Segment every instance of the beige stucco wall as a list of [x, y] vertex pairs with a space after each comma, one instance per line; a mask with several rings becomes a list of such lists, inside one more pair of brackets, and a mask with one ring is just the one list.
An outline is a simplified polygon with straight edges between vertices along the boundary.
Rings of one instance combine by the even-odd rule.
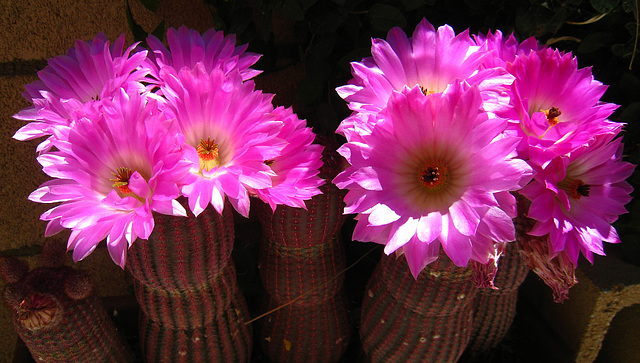
[[[11, 138], [22, 123], [11, 116], [29, 104], [21, 95], [25, 84], [36, 80], [35, 71], [45, 64], [46, 59], [66, 52], [76, 39], [89, 40], [102, 31], [111, 41], [123, 33], [127, 33], [128, 44], [133, 40], [126, 18], [125, 1], [99, 0], [0, 0], [0, 78], [0, 202], [0, 256], [12, 255], [27, 259], [33, 267], [38, 265], [38, 252], [44, 238], [43, 234], [45, 223], [39, 220], [39, 215], [49, 207], [28, 201], [27, 196], [47, 179], [35, 159], [35, 146], [38, 142], [21, 142]], [[147, 31], [151, 31], [164, 19], [167, 26], [178, 27], [185, 24], [202, 32], [211, 27], [213, 23], [210, 10], [202, 1], [181, 0], [161, 1], [158, 11], [154, 13], [144, 8], [138, 0], [131, 0], [131, 8], [135, 19]], [[131, 292], [124, 272], [111, 261], [105, 248], [98, 248], [94, 253], [76, 266], [90, 271], [99, 296], [119, 296]], [[0, 303], [0, 353], [0, 362], [12, 362], [16, 338], [10, 318], [10, 313], [4, 303]], [[0, 280], [0, 289], [4, 289], [4, 282]]]

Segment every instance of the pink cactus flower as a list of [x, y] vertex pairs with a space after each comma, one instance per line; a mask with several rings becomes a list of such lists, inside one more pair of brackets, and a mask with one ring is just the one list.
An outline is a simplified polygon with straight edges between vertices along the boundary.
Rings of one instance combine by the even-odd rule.
[[482, 68], [506, 67], [507, 63], [511, 63], [515, 60], [517, 56], [523, 56], [528, 54], [532, 51], [537, 51], [543, 48], [534, 37], [527, 38], [523, 42], [519, 43], [512, 33], [506, 39], [500, 30], [497, 30], [493, 33], [489, 32], [486, 34], [477, 34], [473, 36], [476, 43], [493, 54], [484, 58]]
[[310, 199], [315, 195], [322, 194], [318, 187], [325, 182], [317, 176], [322, 165], [322, 146], [313, 143], [315, 136], [311, 129], [306, 126], [306, 122], [298, 118], [291, 108], [277, 107], [271, 115], [266, 115], [266, 119], [281, 120], [283, 124], [279, 137], [287, 141], [286, 145], [279, 156], [266, 162], [276, 175], [272, 179], [272, 188], [252, 190], [259, 198], [269, 204], [274, 211], [278, 204], [287, 205], [293, 207], [306, 208], [304, 201]]
[[191, 68], [195, 67], [198, 63], [202, 65], [206, 71], [210, 72], [214, 69], [220, 69], [226, 73], [238, 70], [243, 80], [249, 80], [262, 72], [249, 68], [258, 61], [261, 55], [254, 53], [246, 52], [247, 45], [235, 46], [236, 41], [234, 33], [226, 36], [222, 32], [210, 29], [201, 35], [195, 30], [182, 26], [177, 30], [171, 27], [167, 32], [168, 50], [159, 39], [152, 35], [147, 38], [147, 42], [150, 48], [149, 60], [144, 64], [148, 65], [154, 78], [158, 80], [160, 84], [164, 82], [159, 70], [164, 67], [170, 67], [177, 71], [184, 67]]
[[52, 143], [56, 150], [41, 154], [38, 159], [45, 173], [54, 179], [43, 184], [29, 196], [30, 200], [42, 203], [62, 203], [42, 214], [41, 220], [49, 221], [44, 235], [49, 236], [59, 232], [65, 228], [72, 229], [67, 248], [72, 249], [75, 262], [89, 255], [102, 240], [106, 239], [107, 248], [114, 262], [124, 268], [128, 248], [139, 238], [147, 239], [154, 228], [153, 212], [185, 217], [186, 211], [175, 199], [180, 195], [177, 183], [189, 169], [189, 165], [181, 160], [182, 150], [180, 146], [183, 140], [180, 134], [169, 127], [171, 123], [160, 110], [155, 100], [145, 97], [134, 91], [126, 92], [122, 89], [111, 99], [104, 100], [100, 106], [100, 111], [75, 120], [70, 126], [56, 128]]
[[[146, 51], [135, 52], [137, 43], [124, 50], [124, 33], [111, 45], [102, 32], [91, 41], [85, 42], [78, 40], [74, 47], [70, 48], [66, 55], [61, 55], [48, 60], [48, 66], [38, 72], [39, 80], [27, 85], [24, 95], [33, 105], [22, 110], [13, 116], [17, 119], [31, 122], [22, 127], [15, 133], [14, 138], [20, 140], [28, 140], [52, 135], [56, 126], [67, 126], [71, 120], [81, 117], [83, 113], [92, 112], [85, 109], [93, 102], [110, 98], [122, 88], [142, 92], [146, 89], [142, 83], [150, 71], [140, 66], [147, 55]], [[51, 147], [51, 140], [47, 139], [38, 147], [38, 151], [48, 151]]]
[[183, 195], [188, 197], [190, 209], [197, 217], [210, 203], [218, 213], [222, 213], [226, 197], [241, 215], [248, 216], [250, 201], [248, 191], [272, 187], [272, 178], [277, 176], [267, 162], [279, 156], [286, 143], [279, 135], [284, 122], [269, 116], [273, 113], [272, 96], [255, 90], [253, 81], [243, 81], [238, 71], [227, 74], [218, 68], [209, 72], [201, 63], [192, 69], [184, 68], [177, 72], [165, 67], [160, 74], [166, 82], [161, 91], [166, 96], [168, 109], [175, 114], [178, 129], [184, 135], [186, 143], [184, 158], [191, 164], [191, 171], [181, 182]]
[[535, 236], [549, 235], [550, 250], [553, 255], [564, 251], [571, 262], [576, 266], [580, 252], [592, 263], [594, 254], [604, 255], [603, 242], [616, 243], [620, 241], [615, 228], [611, 224], [622, 214], [627, 212], [624, 207], [631, 199], [630, 194], [633, 188], [624, 180], [632, 174], [635, 166], [621, 160], [622, 151], [621, 138], [614, 139], [615, 134], [605, 133], [594, 136], [592, 143], [580, 147], [565, 156], [554, 157], [544, 168], [534, 165], [535, 179], [520, 192], [532, 202], [527, 216], [537, 221], [529, 234]]
[[349, 140], [360, 134], [370, 132], [371, 126], [368, 122], [376, 122], [376, 118], [371, 119], [362, 114], [379, 112], [385, 107], [392, 93], [407, 87], [412, 88], [419, 85], [425, 95], [443, 92], [449, 85], [457, 80], [464, 80], [470, 84], [478, 86], [485, 101], [484, 108], [488, 110], [503, 108], [508, 101], [508, 95], [504, 94], [514, 78], [502, 67], [481, 70], [480, 66], [488, 55], [486, 47], [477, 45], [470, 37], [467, 30], [457, 35], [449, 25], [440, 26], [437, 30], [424, 18], [418, 25], [410, 38], [399, 28], [390, 29], [386, 39], [372, 39], [371, 56], [351, 64], [354, 78], [348, 84], [337, 88], [338, 94], [349, 103], [349, 108], [355, 113], [342, 122], [337, 131]]
[[594, 135], [604, 132], [615, 132], [617, 126], [605, 119], [619, 106], [599, 101], [607, 87], [600, 82], [595, 80], [589, 68], [578, 69], [576, 58], [569, 53], [565, 54], [549, 48], [545, 48], [516, 58], [507, 68], [516, 78], [512, 85], [513, 95], [511, 99], [514, 114], [507, 116], [515, 120], [513, 130], [523, 138], [519, 148], [520, 156], [543, 167], [555, 157], [566, 154], [590, 141]]
[[493, 117], [482, 109], [483, 99], [477, 86], [470, 87], [463, 83], [453, 83], [447, 92], [425, 96], [420, 86], [392, 94], [387, 107], [378, 115], [381, 119], [369, 134], [361, 134], [361, 141], [345, 143], [338, 151], [352, 164], [333, 181], [340, 188], [349, 190], [345, 198], [345, 213], [357, 213], [357, 223], [353, 235], [353, 239], [384, 244], [386, 255], [396, 251], [404, 253], [413, 275], [417, 276], [422, 269], [437, 258], [441, 247], [456, 265], [465, 266], [471, 259], [486, 264], [496, 253], [495, 243], [505, 243], [516, 239], [512, 219], [515, 215], [515, 200], [509, 191], [516, 190], [528, 182], [532, 170], [525, 162], [515, 158], [515, 147], [519, 139], [502, 135], [507, 125], [507, 120]]

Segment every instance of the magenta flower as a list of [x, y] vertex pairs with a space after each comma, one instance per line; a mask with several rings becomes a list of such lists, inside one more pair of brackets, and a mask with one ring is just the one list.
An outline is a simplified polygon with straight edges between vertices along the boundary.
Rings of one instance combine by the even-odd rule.
[[286, 140], [287, 144], [282, 150], [280, 155], [266, 162], [275, 174], [272, 178], [272, 187], [254, 190], [253, 191], [259, 198], [269, 204], [274, 211], [278, 203], [294, 207], [306, 208], [304, 201], [322, 193], [319, 188], [325, 181], [318, 176], [319, 170], [323, 163], [321, 159], [323, 147], [313, 143], [315, 136], [311, 129], [306, 126], [306, 122], [298, 118], [291, 108], [278, 107], [269, 115], [264, 118], [282, 121], [283, 125], [278, 137]]
[[[146, 57], [147, 51], [134, 52], [135, 44], [124, 50], [124, 33], [111, 46], [102, 32], [91, 41], [85, 42], [78, 40], [75, 46], [69, 49], [66, 55], [58, 56], [48, 60], [48, 66], [38, 72], [39, 80], [27, 85], [24, 95], [33, 105], [17, 113], [14, 117], [19, 120], [32, 121], [18, 130], [13, 137], [19, 140], [28, 140], [51, 135], [57, 126], [67, 126], [71, 120], [81, 117], [83, 113], [91, 112], [91, 105], [94, 101], [107, 99], [118, 93], [120, 88], [142, 92], [145, 89], [142, 82], [150, 70], [139, 67]], [[46, 140], [38, 147], [38, 151], [45, 151], [51, 148], [50, 140]]]
[[218, 68], [208, 72], [203, 65], [197, 65], [193, 69], [183, 68], [177, 73], [166, 67], [160, 72], [166, 83], [162, 88], [169, 108], [176, 116], [177, 126], [186, 139], [184, 158], [191, 164], [191, 171], [183, 181], [182, 194], [188, 198], [191, 211], [197, 216], [210, 204], [222, 214], [225, 196], [242, 216], [248, 216], [250, 200], [248, 191], [272, 187], [272, 178], [277, 176], [267, 162], [279, 156], [286, 143], [279, 135], [284, 122], [269, 116], [273, 111], [271, 96], [255, 90], [252, 81], [243, 81], [238, 71], [227, 74]]
[[523, 56], [528, 54], [532, 51], [537, 51], [542, 48], [534, 37], [529, 38], [520, 43], [512, 33], [505, 40], [502, 31], [498, 30], [493, 33], [489, 32], [485, 35], [481, 34], [474, 35], [475, 43], [493, 53], [484, 59], [482, 66], [484, 68], [506, 67], [508, 63], [512, 63], [518, 56]]
[[238, 70], [243, 80], [248, 80], [262, 72], [249, 68], [259, 60], [260, 55], [246, 51], [247, 45], [235, 46], [236, 39], [234, 34], [225, 36], [222, 31], [217, 31], [210, 29], [201, 35], [196, 30], [190, 29], [183, 25], [177, 30], [171, 27], [167, 33], [168, 50], [159, 39], [152, 35], [147, 38], [147, 42], [151, 50], [147, 64], [151, 70], [152, 75], [163, 84], [160, 68], [169, 67], [178, 72], [183, 67], [192, 68], [200, 63], [208, 73], [215, 69], [220, 69], [226, 73]]
[[512, 103], [515, 113], [509, 117], [517, 121], [513, 129], [523, 138], [519, 150], [521, 157], [543, 166], [556, 156], [563, 155], [589, 142], [594, 134], [605, 132], [615, 132], [616, 126], [605, 119], [616, 109], [618, 105], [601, 102], [600, 98], [605, 92], [607, 87], [593, 78], [590, 68], [577, 69], [577, 59], [569, 53], [564, 54], [556, 50], [545, 48], [516, 58], [512, 64], [508, 65], [508, 69], [516, 78], [512, 86], [513, 92]]
[[533, 181], [520, 192], [532, 202], [527, 216], [537, 221], [529, 234], [535, 236], [549, 235], [550, 250], [554, 254], [564, 251], [571, 262], [576, 265], [580, 252], [593, 263], [593, 253], [604, 255], [603, 242], [615, 243], [619, 242], [618, 234], [612, 224], [619, 215], [626, 212], [624, 205], [630, 201], [632, 188], [625, 180], [633, 173], [634, 165], [621, 161], [622, 147], [620, 138], [614, 139], [615, 134], [606, 133], [594, 136], [594, 141], [588, 145], [584, 145], [565, 156], [559, 156], [551, 160], [546, 167], [533, 166], [536, 173]]
[[360, 141], [346, 143], [338, 150], [352, 165], [333, 180], [339, 188], [349, 190], [345, 198], [345, 213], [358, 213], [353, 238], [362, 241], [371, 241], [385, 245], [385, 254], [403, 251], [414, 277], [428, 264], [438, 258], [440, 246], [456, 265], [465, 266], [471, 259], [486, 264], [496, 251], [494, 243], [505, 243], [516, 239], [512, 219], [515, 213], [515, 200], [509, 191], [518, 189], [527, 181], [531, 171], [525, 162], [514, 158], [518, 139], [501, 135], [507, 124], [506, 119], [494, 118], [480, 108], [483, 102], [478, 88], [454, 82], [447, 92], [424, 96], [420, 86], [401, 93], [393, 92], [387, 107], [380, 115], [383, 121], [377, 122], [370, 134], [363, 134]]
[[82, 260], [93, 251], [98, 243], [106, 238], [107, 247], [112, 259], [123, 268], [125, 264], [127, 250], [137, 238], [148, 238], [154, 227], [153, 212], [185, 217], [187, 211], [175, 200], [179, 195], [178, 181], [189, 171], [189, 165], [181, 160], [182, 151], [180, 147], [182, 138], [170, 125], [154, 100], [142, 96], [135, 91], [126, 93], [123, 89], [110, 100], [104, 100], [100, 106], [100, 111], [75, 120], [72, 126], [56, 128], [52, 143], [57, 150], [42, 154], [38, 158], [44, 172], [55, 179], [47, 182], [29, 196], [30, 200], [43, 203], [63, 202], [44, 213], [40, 218], [49, 221], [45, 235], [52, 235], [66, 228], [72, 229], [67, 248], [72, 249], [74, 261]]
[[479, 70], [484, 59], [489, 55], [483, 47], [477, 45], [465, 31], [457, 35], [449, 25], [440, 26], [437, 30], [424, 18], [418, 25], [410, 38], [399, 28], [394, 28], [387, 34], [387, 40], [373, 38], [371, 50], [372, 56], [351, 64], [354, 78], [347, 85], [336, 88], [339, 95], [349, 103], [349, 108], [356, 112], [342, 122], [337, 131], [350, 140], [352, 135], [370, 132], [369, 122], [376, 122], [375, 118], [371, 119], [361, 113], [379, 112], [385, 107], [393, 91], [401, 91], [406, 87], [412, 88], [419, 85], [425, 95], [442, 92], [452, 83], [457, 80], [465, 80], [470, 84], [478, 85], [487, 103], [483, 106], [487, 109], [505, 107], [498, 102], [498, 95], [503, 93], [513, 80], [513, 76], [509, 75], [502, 67], [498, 68]]

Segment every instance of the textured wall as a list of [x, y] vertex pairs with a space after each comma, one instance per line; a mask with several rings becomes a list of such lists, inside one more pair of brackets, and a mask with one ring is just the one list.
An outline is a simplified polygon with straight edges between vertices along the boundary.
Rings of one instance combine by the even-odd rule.
[[[0, 256], [10, 255], [27, 259], [33, 267], [38, 265], [38, 254], [43, 241], [45, 223], [39, 220], [39, 215], [50, 206], [29, 202], [26, 197], [47, 179], [35, 159], [35, 147], [38, 142], [21, 142], [11, 138], [22, 123], [11, 116], [29, 104], [21, 95], [25, 84], [37, 79], [36, 71], [45, 66], [47, 59], [66, 52], [76, 39], [90, 40], [99, 32], [105, 33], [108, 39], [113, 40], [122, 33], [127, 33], [128, 44], [133, 40], [126, 18], [126, 2], [107, 0], [0, 0], [0, 89], [0, 181]], [[202, 32], [211, 27], [213, 23], [210, 11], [202, 1], [181, 0], [175, 1], [160, 1], [160, 7], [155, 13], [144, 8], [138, 0], [131, 0], [130, 4], [134, 18], [146, 31], [151, 31], [164, 19], [167, 26], [178, 27], [185, 24]], [[131, 293], [124, 272], [111, 261], [105, 248], [98, 248], [94, 253], [76, 266], [90, 271], [99, 296], [117, 296]], [[0, 356], [0, 362], [12, 362], [17, 335], [13, 331], [9, 312], [4, 303], [0, 303], [0, 352], [9, 352]], [[0, 289], [4, 289], [4, 282], [0, 280]]]

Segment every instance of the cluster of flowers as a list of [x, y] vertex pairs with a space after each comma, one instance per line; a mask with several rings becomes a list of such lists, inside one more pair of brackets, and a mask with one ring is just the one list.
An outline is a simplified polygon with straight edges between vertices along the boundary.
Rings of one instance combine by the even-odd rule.
[[576, 58], [571, 54], [541, 46], [532, 37], [520, 43], [512, 36], [506, 37], [500, 32], [471, 36], [467, 31], [457, 34], [447, 25], [436, 28], [423, 19], [410, 38], [399, 28], [391, 29], [386, 39], [372, 39], [371, 57], [352, 63], [352, 81], [336, 90], [354, 112], [341, 123], [337, 131], [348, 139], [339, 151], [351, 165], [333, 180], [338, 187], [349, 190], [346, 196], [346, 213], [357, 213], [353, 239], [385, 244], [385, 254], [404, 254], [414, 278], [443, 251], [457, 266], [467, 266], [471, 260], [484, 265], [496, 264], [507, 242], [518, 239], [512, 218], [517, 217], [516, 196], [528, 206], [522, 216], [531, 221], [532, 228], [523, 232], [540, 238], [528, 240], [522, 248], [538, 251], [528, 262], [538, 272], [544, 269], [535, 264], [559, 263], [573, 272], [580, 253], [593, 262], [593, 253], [604, 255], [603, 242], [617, 243], [620, 239], [611, 224], [624, 212], [632, 187], [624, 180], [633, 173], [634, 166], [621, 160], [620, 124], [607, 119], [618, 106], [600, 101], [607, 87], [595, 80], [589, 68], [578, 69]]
[[324, 181], [318, 177], [322, 147], [313, 143], [315, 135], [290, 108], [274, 107], [271, 95], [256, 90], [252, 78], [261, 72], [250, 68], [261, 56], [246, 51], [246, 45], [235, 46], [235, 37], [211, 30], [202, 34], [183, 27], [167, 33], [168, 48], [154, 36], [147, 38], [148, 50], [136, 44], [124, 49], [124, 34], [111, 45], [102, 33], [90, 42], [78, 41], [66, 54], [50, 59], [47, 67], [38, 73], [39, 80], [26, 86], [25, 96], [33, 105], [15, 114], [15, 118], [28, 121], [14, 136], [18, 141], [46, 137], [37, 147], [37, 159], [46, 174], [52, 177], [29, 196], [30, 200], [43, 203], [60, 203], [40, 216], [47, 222], [46, 236], [70, 229], [69, 246], [76, 261], [87, 257], [103, 239], [114, 262], [124, 267], [127, 250], [137, 238], [148, 239], [154, 228], [154, 213], [186, 217], [187, 211], [178, 198], [184, 196], [192, 213], [197, 216], [210, 205], [221, 214], [226, 200], [243, 216], [248, 216], [251, 196], [256, 196], [274, 207], [280, 204], [304, 208], [304, 201], [320, 193], [319, 187]]
[[[613, 224], [630, 200], [631, 187], [626, 181], [635, 167], [621, 160], [621, 124], [607, 119], [618, 106], [600, 101], [607, 87], [595, 80], [589, 68], [579, 68], [572, 54], [541, 46], [532, 38], [520, 42], [499, 32], [471, 36], [467, 31], [457, 34], [447, 25], [435, 28], [424, 19], [409, 38], [400, 28], [391, 29], [386, 40], [373, 38], [372, 56], [352, 64], [353, 80], [336, 90], [353, 111], [336, 130], [348, 140], [339, 150], [351, 165], [332, 181], [347, 192], [345, 213], [358, 215], [353, 239], [384, 244], [386, 253], [404, 254], [414, 277], [444, 252], [457, 266], [467, 266], [470, 261], [495, 268], [506, 244], [527, 235], [539, 237], [519, 244], [529, 252], [529, 265], [537, 272], [574, 269], [581, 253], [591, 262], [594, 254], [604, 255], [603, 242], [620, 242]], [[20, 140], [47, 137], [37, 148], [43, 171], [53, 178], [30, 195], [31, 201], [60, 204], [40, 216], [48, 222], [46, 236], [71, 229], [68, 245], [76, 261], [85, 257], [104, 239], [114, 261], [124, 267], [128, 247], [138, 238], [147, 239], [154, 228], [153, 212], [179, 216], [188, 214], [177, 198], [184, 195], [193, 214], [200, 215], [210, 203], [221, 214], [226, 200], [244, 217], [249, 214], [250, 196], [255, 196], [275, 207], [280, 204], [304, 208], [304, 201], [319, 193], [322, 146], [312, 144], [314, 135], [290, 108], [272, 106], [272, 97], [256, 89], [251, 79], [261, 72], [251, 68], [260, 57], [235, 44], [235, 37], [210, 30], [202, 35], [184, 27], [167, 31], [168, 48], [151, 35], [146, 50], [136, 44], [124, 49], [123, 35], [111, 45], [102, 34], [89, 42], [80, 41], [64, 55], [51, 59], [37, 81], [26, 86], [25, 97], [33, 104], [13, 117], [29, 122], [13, 136]], [[525, 217], [532, 222], [528, 231], [517, 231], [512, 220]], [[558, 296], [570, 286], [566, 283], [558, 288]]]

